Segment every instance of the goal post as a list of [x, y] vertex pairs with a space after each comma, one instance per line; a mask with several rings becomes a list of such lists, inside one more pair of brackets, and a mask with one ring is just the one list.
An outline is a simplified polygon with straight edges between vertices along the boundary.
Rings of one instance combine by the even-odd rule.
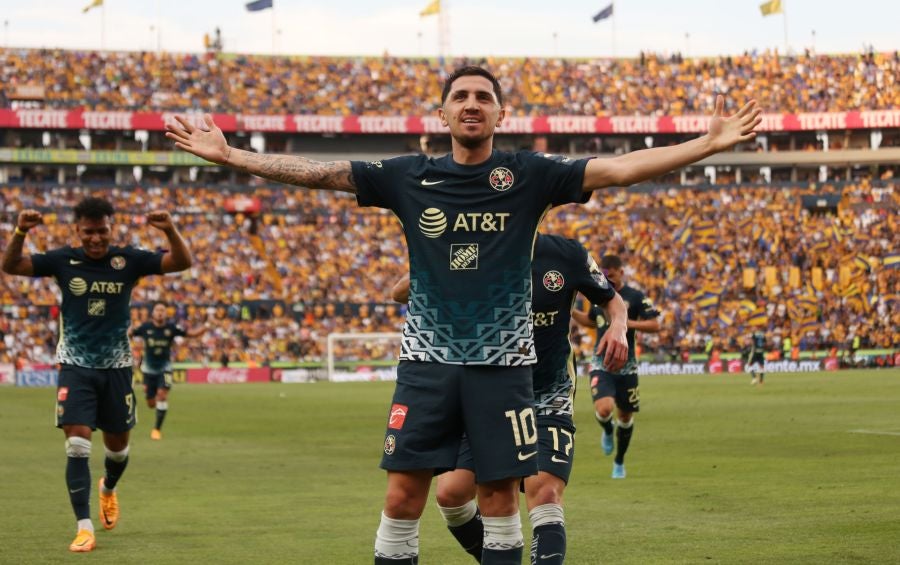
[[328, 334], [326, 342], [326, 372], [328, 381], [395, 380], [397, 362], [402, 334], [398, 332], [376, 332], [366, 333], [360, 332], [344, 333], [337, 332]]

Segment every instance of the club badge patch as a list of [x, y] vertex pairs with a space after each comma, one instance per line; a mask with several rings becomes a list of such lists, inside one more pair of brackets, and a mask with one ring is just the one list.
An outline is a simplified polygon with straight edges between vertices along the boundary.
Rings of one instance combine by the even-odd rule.
[[388, 435], [384, 442], [384, 451], [386, 455], [391, 455], [394, 453], [396, 446], [396, 439], [394, 435]]
[[112, 268], [117, 270], [121, 270], [126, 266], [126, 261], [124, 257], [120, 256], [115, 256], [110, 259], [110, 264]]
[[490, 172], [489, 179], [489, 183], [493, 189], [501, 192], [510, 189], [514, 183], [514, 177], [511, 171], [505, 167], [497, 167]]
[[564, 277], [559, 271], [551, 270], [544, 274], [543, 279], [543, 284], [546, 289], [552, 292], [558, 292], [564, 287], [565, 283]]

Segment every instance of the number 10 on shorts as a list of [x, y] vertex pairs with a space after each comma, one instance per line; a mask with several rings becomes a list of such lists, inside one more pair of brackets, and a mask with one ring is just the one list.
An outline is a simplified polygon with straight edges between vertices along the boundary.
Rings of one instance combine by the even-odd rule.
[[511, 410], [505, 412], [504, 415], [510, 420], [516, 447], [520, 447], [524, 445], [533, 445], [537, 443], [537, 432], [533, 408], [529, 407], [518, 412]]

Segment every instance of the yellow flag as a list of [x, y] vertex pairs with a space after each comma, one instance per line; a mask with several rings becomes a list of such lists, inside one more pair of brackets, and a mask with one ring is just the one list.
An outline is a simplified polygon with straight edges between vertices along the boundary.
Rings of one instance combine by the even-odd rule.
[[441, 10], [440, 4], [440, 0], [432, 0], [420, 13], [420, 17], [439, 14]]
[[90, 10], [95, 7], [98, 7], [103, 5], [104, 0], [92, 0], [91, 3], [84, 7], [82, 11], [83, 13], [87, 13]]
[[775, 14], [782, 13], [782, 7], [781, 0], [770, 0], [767, 2], [765, 2], [760, 5], [760, 9], [763, 16]]

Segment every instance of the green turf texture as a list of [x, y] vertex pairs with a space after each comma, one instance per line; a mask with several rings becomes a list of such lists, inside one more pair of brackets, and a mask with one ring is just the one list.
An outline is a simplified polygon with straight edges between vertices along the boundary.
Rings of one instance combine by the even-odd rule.
[[[610, 480], [612, 457], [602, 456], [586, 382], [579, 382], [575, 467], [565, 498], [569, 564], [736, 563], [900, 563], [900, 369], [808, 374], [770, 374], [764, 387], [751, 387], [746, 375], [656, 376], [641, 379], [642, 408], [626, 463], [628, 479]], [[89, 555], [71, 555], [66, 549], [74, 534], [74, 522], [65, 489], [63, 435], [53, 427], [54, 391], [0, 386], [0, 564], [55, 563], [254, 564], [258, 563], [369, 564], [386, 481], [378, 466], [392, 383], [307, 384], [177, 385], [173, 390], [162, 442], [148, 439], [154, 413], [142, 405], [133, 435], [130, 464], [119, 486], [122, 517], [115, 531], [98, 531], [98, 548]], [[447, 533], [431, 498], [420, 528], [420, 564], [444, 565], [474, 563]], [[103, 448], [96, 434], [91, 467], [94, 486], [102, 471]], [[90, 511], [99, 530], [95, 487]], [[527, 547], [530, 530], [523, 513]]]

